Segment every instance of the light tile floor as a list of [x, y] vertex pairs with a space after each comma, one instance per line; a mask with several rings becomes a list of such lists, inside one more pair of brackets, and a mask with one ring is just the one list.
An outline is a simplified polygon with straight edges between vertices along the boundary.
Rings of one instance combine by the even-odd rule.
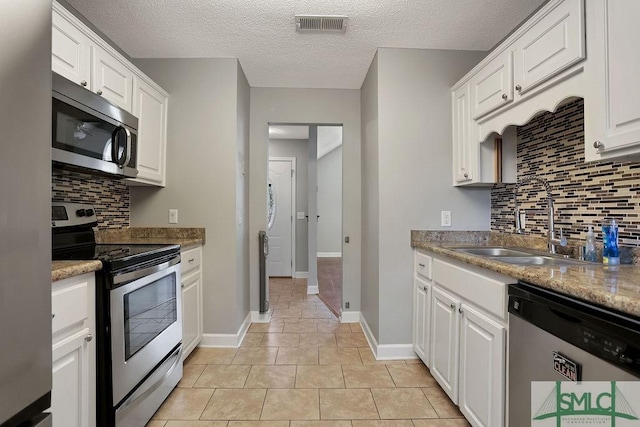
[[315, 295], [306, 295], [305, 280], [283, 279], [270, 279], [270, 299], [273, 315], [270, 324], [252, 324], [239, 349], [216, 349], [202, 348], [195, 350], [185, 363], [183, 379], [147, 425], [147, 427], [465, 427], [469, 425], [419, 360], [375, 361], [359, 324], [341, 324]]

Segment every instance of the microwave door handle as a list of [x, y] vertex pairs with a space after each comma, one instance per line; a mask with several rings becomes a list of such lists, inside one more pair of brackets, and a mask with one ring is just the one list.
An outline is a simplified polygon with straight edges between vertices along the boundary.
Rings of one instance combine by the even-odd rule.
[[131, 159], [132, 139], [131, 133], [127, 127], [122, 127], [125, 131], [126, 135], [126, 148], [125, 150], [126, 154], [124, 162], [122, 166], [126, 167], [129, 163]]
[[118, 151], [119, 146], [118, 137], [120, 127], [116, 127], [113, 131], [111, 137], [111, 150], [112, 162], [118, 165]]

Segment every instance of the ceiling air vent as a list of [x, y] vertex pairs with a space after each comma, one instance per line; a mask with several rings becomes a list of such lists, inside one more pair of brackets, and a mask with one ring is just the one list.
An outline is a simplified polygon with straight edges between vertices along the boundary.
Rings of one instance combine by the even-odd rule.
[[342, 32], [346, 32], [348, 17], [344, 16], [309, 15], [296, 15], [295, 19], [296, 27], [296, 31], [302, 32], [311, 31], [321, 31]]

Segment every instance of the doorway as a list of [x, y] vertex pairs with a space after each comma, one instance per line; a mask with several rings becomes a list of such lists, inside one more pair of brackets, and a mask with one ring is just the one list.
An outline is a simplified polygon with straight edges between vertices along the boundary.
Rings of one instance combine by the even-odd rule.
[[269, 239], [269, 255], [267, 259], [267, 274], [271, 277], [293, 277], [293, 267], [295, 263], [293, 218], [295, 207], [295, 194], [296, 186], [295, 179], [296, 157], [271, 157], [269, 161], [268, 196], [268, 218], [267, 231]]
[[[269, 277], [283, 276], [289, 272], [291, 278], [307, 279], [307, 293], [317, 295], [339, 317], [342, 303], [342, 125], [296, 124], [269, 124], [269, 211], [274, 219], [273, 224], [268, 232], [270, 240], [270, 252], [268, 264]], [[284, 216], [283, 210], [290, 212], [291, 246], [291, 269], [287, 270], [283, 265], [288, 252], [282, 243], [286, 236], [283, 230], [276, 225], [278, 218], [282, 221]], [[283, 163], [293, 160], [291, 193], [282, 181], [287, 172], [284, 166], [278, 165], [281, 169], [276, 170], [276, 162]], [[291, 195], [290, 202], [281, 200], [283, 193]], [[282, 226], [287, 226], [283, 220]]]

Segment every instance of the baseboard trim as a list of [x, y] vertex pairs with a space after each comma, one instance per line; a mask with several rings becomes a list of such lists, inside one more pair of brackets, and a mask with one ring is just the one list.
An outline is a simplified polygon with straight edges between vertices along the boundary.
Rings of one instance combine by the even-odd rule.
[[342, 257], [342, 253], [340, 252], [318, 252], [317, 255], [318, 258], [323, 258], [327, 257], [328, 258], [340, 258]]
[[359, 311], [341, 311], [340, 318], [340, 322], [343, 323], [359, 323], [360, 321], [361, 315]]
[[294, 272], [294, 278], [300, 279], [307, 278], [308, 278], [308, 272], [306, 271], [298, 271]]
[[411, 359], [417, 359], [418, 357], [414, 351], [412, 344], [392, 344], [382, 345], [378, 343], [373, 334], [362, 313], [360, 316], [360, 321], [363, 331], [376, 360], [388, 360]]
[[272, 311], [273, 310], [269, 310], [265, 313], [261, 313], [258, 311], [251, 311], [251, 322], [254, 323], [269, 323], [271, 319]]
[[204, 334], [198, 347], [213, 348], [238, 348], [247, 332], [251, 323], [251, 313], [248, 313], [240, 328], [236, 334]]
[[315, 295], [319, 293], [319, 289], [318, 286], [307, 286], [307, 294], [310, 295]]

